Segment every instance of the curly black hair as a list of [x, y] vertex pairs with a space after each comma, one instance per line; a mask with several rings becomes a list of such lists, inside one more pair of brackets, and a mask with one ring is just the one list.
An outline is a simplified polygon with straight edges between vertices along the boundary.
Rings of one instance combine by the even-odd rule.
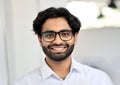
[[37, 34], [39, 35], [41, 32], [42, 27], [45, 21], [50, 18], [54, 18], [63, 17], [65, 20], [66, 18], [66, 22], [67, 21], [69, 25], [75, 33], [78, 32], [79, 32], [81, 25], [81, 23], [78, 18], [71, 14], [67, 9], [62, 7], [58, 8], [51, 7], [43, 11], [39, 12], [37, 16], [33, 22], [33, 31]]

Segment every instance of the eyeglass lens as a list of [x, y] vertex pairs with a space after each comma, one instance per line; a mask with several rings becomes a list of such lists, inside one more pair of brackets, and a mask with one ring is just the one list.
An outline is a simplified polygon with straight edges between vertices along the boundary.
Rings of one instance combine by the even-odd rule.
[[54, 41], [56, 37], [57, 33], [61, 39], [61, 40], [66, 41], [70, 40], [71, 39], [72, 39], [73, 34], [71, 30], [65, 30], [63, 31], [58, 32], [50, 31], [44, 32], [43, 31], [42, 36], [45, 42], [46, 41]]

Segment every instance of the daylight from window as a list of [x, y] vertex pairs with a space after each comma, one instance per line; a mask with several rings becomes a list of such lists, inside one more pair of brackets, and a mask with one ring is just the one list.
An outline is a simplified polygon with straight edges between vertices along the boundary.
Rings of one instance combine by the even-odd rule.
[[[101, 9], [103, 10], [100, 10], [98, 6], [100, 6], [95, 2], [91, 2], [77, 1], [73, 1], [69, 3], [66, 7], [70, 12], [79, 18], [82, 24], [82, 29], [98, 28], [109, 27], [120, 27], [120, 9], [113, 9], [109, 7], [106, 6]], [[102, 13], [103, 17], [99, 18], [97, 17], [100, 15], [100, 11]]]

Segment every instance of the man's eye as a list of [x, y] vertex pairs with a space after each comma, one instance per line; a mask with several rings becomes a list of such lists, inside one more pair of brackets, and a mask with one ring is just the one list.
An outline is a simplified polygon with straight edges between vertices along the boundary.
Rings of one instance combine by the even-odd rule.
[[70, 33], [68, 32], [65, 32], [61, 33], [61, 36], [68, 37], [66, 36], [70, 36]]
[[50, 33], [45, 34], [45, 37], [48, 38], [53, 38], [54, 36], [54, 34]]

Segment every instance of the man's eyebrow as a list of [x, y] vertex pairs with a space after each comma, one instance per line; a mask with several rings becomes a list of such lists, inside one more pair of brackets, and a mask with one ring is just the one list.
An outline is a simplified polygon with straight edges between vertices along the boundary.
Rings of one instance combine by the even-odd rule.
[[70, 31], [72, 29], [64, 29], [62, 30], [61, 30], [58, 32], [63, 31]]

